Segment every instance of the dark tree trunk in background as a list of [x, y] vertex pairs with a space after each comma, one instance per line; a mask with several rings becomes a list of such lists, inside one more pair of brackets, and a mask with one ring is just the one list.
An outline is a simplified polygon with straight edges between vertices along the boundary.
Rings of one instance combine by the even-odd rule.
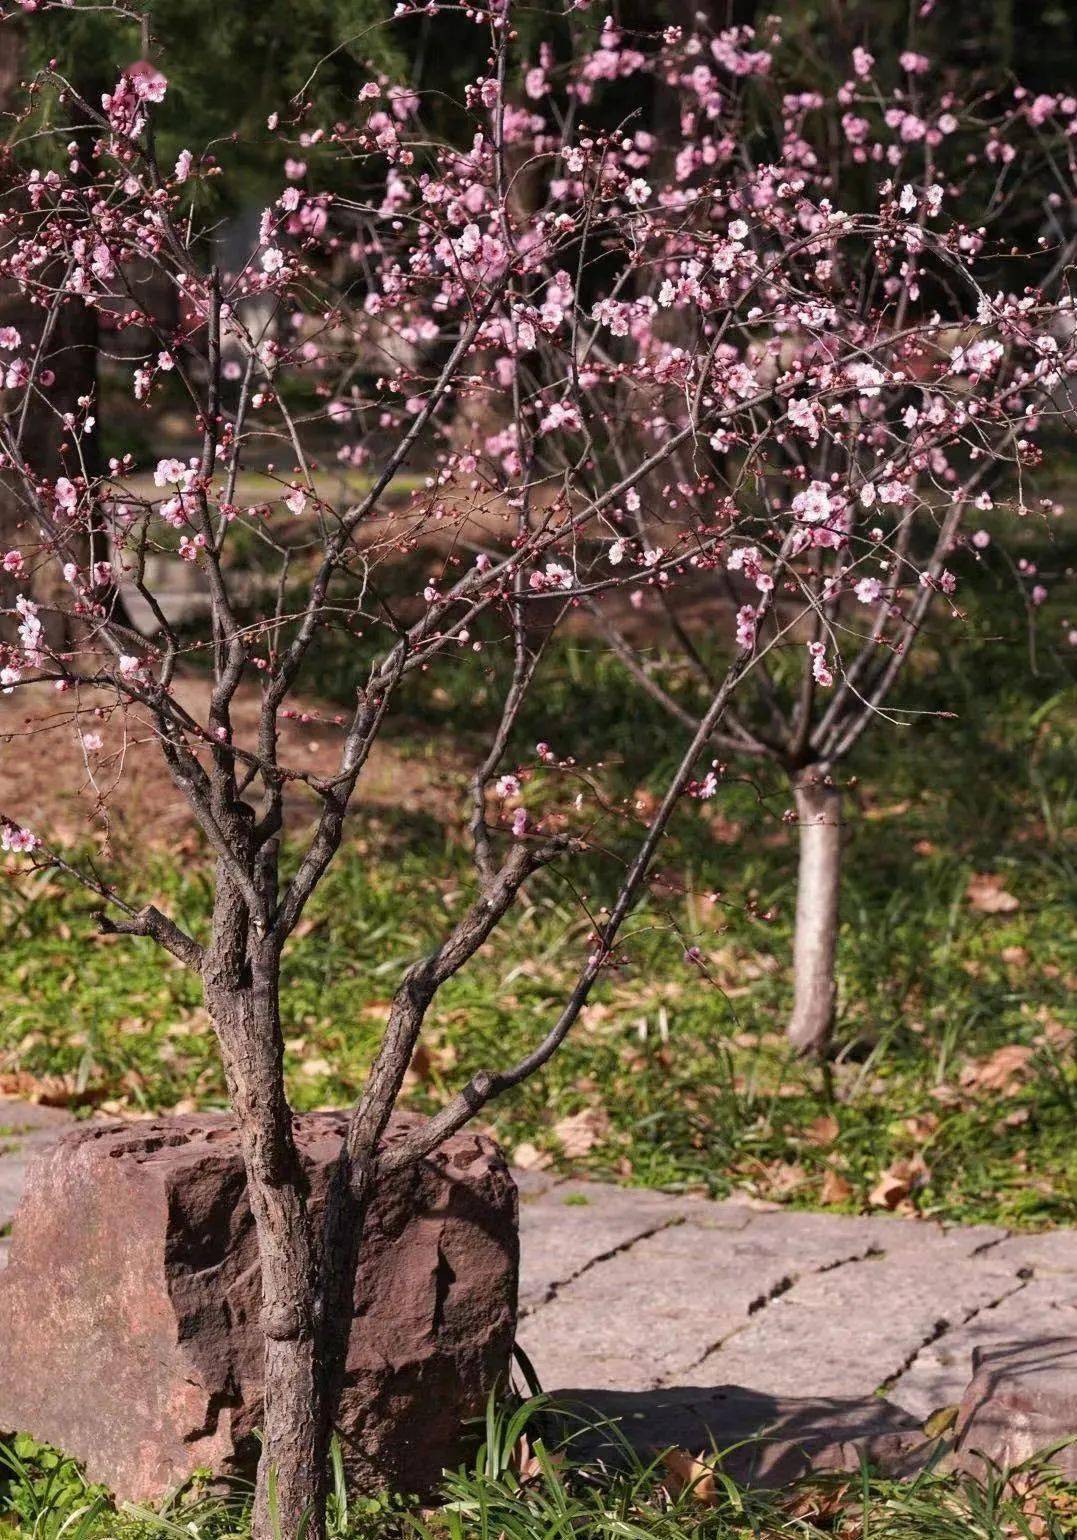
[[841, 793], [818, 767], [811, 767], [795, 776], [794, 791], [799, 837], [799, 857], [794, 944], [794, 1007], [788, 1030], [789, 1041], [802, 1053], [819, 1055], [828, 1047], [834, 1021], [836, 1001], [835, 965], [839, 910], [842, 827]]

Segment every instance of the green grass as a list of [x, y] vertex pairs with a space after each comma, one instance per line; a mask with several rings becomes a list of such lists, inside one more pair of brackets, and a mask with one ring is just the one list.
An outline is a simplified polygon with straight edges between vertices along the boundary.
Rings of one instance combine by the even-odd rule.
[[[698, 1466], [680, 1472], [660, 1455], [645, 1461], [625, 1446], [614, 1470], [577, 1452], [584, 1426], [550, 1420], [548, 1404], [540, 1399], [491, 1407], [471, 1461], [445, 1476], [442, 1491], [427, 1505], [389, 1497], [357, 1498], [347, 1493], [338, 1457], [334, 1460], [328, 1516], [329, 1540], [575, 1540], [767, 1540], [781, 1535], [811, 1540], [837, 1535], [859, 1540], [1058, 1540], [1074, 1533], [1077, 1487], [1060, 1482], [1045, 1465], [1028, 1465], [1007, 1478], [991, 1472], [982, 1480], [941, 1473], [941, 1465], [907, 1481], [886, 1480], [866, 1468], [853, 1474], [807, 1479], [777, 1492], [743, 1488], [722, 1470], [722, 1451], [708, 1451]], [[14, 1540], [221, 1540], [249, 1535], [249, 1495], [241, 1490], [230, 1497], [208, 1494], [196, 1481], [155, 1510], [112, 1504], [104, 1490], [86, 1485], [73, 1461], [22, 1437], [0, 1450], [0, 1517]], [[616, 1442], [619, 1434], [607, 1425], [603, 1442]]]
[[[938, 619], [900, 696], [917, 725], [868, 733], [849, 768], [849, 834], [842, 913], [838, 1055], [828, 1074], [790, 1060], [781, 1035], [790, 1004], [789, 958], [795, 838], [782, 819], [790, 794], [773, 776], [730, 777], [714, 802], [679, 812], [659, 863], [662, 880], [625, 930], [625, 964], [601, 984], [566, 1046], [542, 1075], [487, 1111], [489, 1124], [511, 1152], [528, 1145], [554, 1163], [610, 1179], [722, 1195], [739, 1188], [792, 1205], [863, 1209], [884, 1170], [915, 1158], [910, 1204], [926, 1216], [1034, 1227], [1077, 1221], [1075, 1024], [1077, 856], [1075, 833], [1077, 706], [1070, 660], [1041, 641], [1032, 671], [1020, 621], [1000, 635], [986, 578], [967, 626]], [[20, 875], [0, 888], [6, 963], [0, 983], [0, 1075], [60, 1076], [74, 1102], [140, 1110], [223, 1103], [223, 1083], [196, 981], [147, 943], [95, 937], [94, 901], [53, 874]], [[286, 954], [284, 1013], [291, 1091], [299, 1107], [349, 1102], [361, 1084], [392, 992], [408, 963], [436, 941], [475, 889], [457, 798], [451, 818], [435, 817], [438, 800], [356, 814], [341, 853]], [[479, 957], [436, 998], [409, 1103], [430, 1110], [480, 1065], [500, 1064], [534, 1042], [550, 1023], [589, 945], [579, 892], [595, 907], [612, 891], [631, 843], [631, 818], [605, 821], [601, 845], [563, 876], [544, 875]], [[680, 751], [680, 735], [653, 706], [635, 696], [601, 647], [580, 638], [554, 651], [513, 753], [527, 758], [540, 737], [586, 764], [601, 759], [607, 789], [625, 797], [660, 789]], [[499, 694], [486, 657], [462, 652], [454, 670], [417, 679], [393, 725], [393, 749], [441, 768], [442, 790], [461, 788]], [[158, 902], [199, 932], [210, 895], [209, 860], [132, 852], [112, 873], [134, 899]], [[984, 913], [967, 901], [970, 878], [988, 873], [1018, 902], [1012, 913]], [[343, 698], [354, 685], [356, 647], [323, 657], [322, 688]], [[578, 781], [539, 773], [527, 796], [547, 809], [575, 794]], [[558, 1123], [589, 1109], [592, 1145], [568, 1160]], [[684, 962], [686, 943], [703, 949], [706, 974]]]

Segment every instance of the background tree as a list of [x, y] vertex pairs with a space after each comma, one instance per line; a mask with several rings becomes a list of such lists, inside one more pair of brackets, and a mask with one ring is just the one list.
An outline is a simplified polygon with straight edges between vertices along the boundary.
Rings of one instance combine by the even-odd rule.
[[[883, 167], [894, 216], [906, 221], [898, 243], [866, 243], [853, 260], [823, 259], [829, 306], [755, 340], [756, 368], [787, 369], [802, 392], [779, 400], [784, 423], [758, 409], [753, 427], [771, 457], [762, 458], [753, 439], [719, 435], [709, 477], [682, 460], [677, 484], [655, 478], [632, 517], [637, 552], [660, 540], [668, 498], [756, 498], [761, 512], [798, 507], [819, 528], [798, 580], [789, 580], [769, 622], [782, 643], [715, 743], [725, 756], [775, 766], [788, 780], [799, 844], [790, 1043], [802, 1052], [825, 1051], [834, 1021], [842, 832], [841, 766], [874, 723], [915, 725], [892, 697], [930, 613], [961, 616], [956, 571], [990, 541], [982, 524], [997, 496], [1014, 494], [1019, 512], [1051, 520], [1055, 504], [1032, 497], [1025, 429], [1004, 412], [978, 417], [973, 397], [981, 380], [995, 373], [1002, 392], [1045, 381], [1041, 405], [1048, 421], [1057, 422], [1067, 394], [1054, 336], [1041, 341], [1041, 362], [1029, 373], [982, 330], [992, 317], [989, 296], [1035, 277], [1052, 293], [1065, 293], [1074, 244], [1058, 187], [1073, 98], [1008, 91], [993, 101], [1011, 115], [1003, 132], [987, 131], [986, 155], [970, 154], [968, 132], [954, 112], [955, 74], [914, 51], [902, 55], [888, 85], [871, 55], [857, 45], [830, 97], [804, 85], [828, 73], [816, 58], [805, 75], [799, 38], [796, 54], [776, 54], [784, 95], [781, 121], [769, 121], [751, 76], [722, 99], [722, 125], [739, 146], [732, 209], [750, 210], [762, 181], [787, 180], [845, 208], [855, 207]], [[659, 597], [669, 645], [664, 657], [642, 649], [596, 604], [591, 608], [635, 680], [683, 723], [693, 718], [685, 677], [706, 691], [716, 625], [735, 608], [745, 634], [751, 627], [760, 550], [747, 545], [684, 605]], [[686, 342], [698, 304], [690, 282], [669, 286], [664, 324]], [[944, 207], [952, 210], [958, 231], [937, 262], [922, 234]], [[835, 375], [838, 331], [862, 356]], [[846, 667], [836, 672], [824, 659], [840, 630]], [[935, 429], [969, 409], [967, 422], [943, 444]], [[630, 427], [611, 446], [624, 465], [632, 455]], [[708, 109], [704, 99], [693, 116], [702, 138]], [[808, 250], [804, 269], [820, 268], [818, 250]], [[966, 272], [972, 247], [978, 256], [975, 279]]]

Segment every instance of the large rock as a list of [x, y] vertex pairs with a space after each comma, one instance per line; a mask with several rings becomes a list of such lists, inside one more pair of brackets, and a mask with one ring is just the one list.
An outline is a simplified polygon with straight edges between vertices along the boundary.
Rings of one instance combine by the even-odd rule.
[[964, 1394], [957, 1423], [957, 1458], [965, 1469], [982, 1470], [986, 1461], [1008, 1469], [1048, 1450], [1066, 1439], [1075, 1441], [1054, 1453], [1050, 1461], [1071, 1480], [1077, 1480], [1077, 1337], [1044, 1337], [989, 1350], [976, 1349], [973, 1359], [974, 1376]]
[[[247, 1474], [255, 1460], [263, 1397], [259, 1265], [235, 1122], [222, 1114], [78, 1128], [33, 1164], [14, 1225], [9, 1265], [0, 1274], [0, 1430], [23, 1431], [61, 1447], [83, 1462], [89, 1475], [129, 1501], [153, 1500], [202, 1467], [223, 1474]], [[360, 1264], [340, 1423], [346, 1455], [399, 1490], [422, 1494], [460, 1457], [464, 1422], [481, 1411], [492, 1385], [507, 1371], [515, 1323], [518, 1258], [516, 1191], [507, 1167], [491, 1140], [460, 1133], [416, 1167], [388, 1178], [373, 1203]], [[317, 1210], [344, 1129], [343, 1115], [321, 1112], [296, 1119], [296, 1136]], [[417, 1121], [411, 1114], [397, 1114], [386, 1136], [390, 1141]]]

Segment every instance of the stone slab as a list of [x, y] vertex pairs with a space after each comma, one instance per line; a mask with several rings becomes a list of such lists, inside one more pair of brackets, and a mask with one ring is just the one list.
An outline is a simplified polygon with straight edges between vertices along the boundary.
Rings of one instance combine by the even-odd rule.
[[[567, 1384], [596, 1389], [644, 1390], [675, 1381], [699, 1365], [718, 1342], [745, 1326], [752, 1314], [799, 1276], [863, 1254], [872, 1221], [813, 1214], [755, 1214], [749, 1209], [747, 1222], [729, 1230], [696, 1224], [692, 1217], [644, 1238], [581, 1274], [521, 1323], [518, 1335], [544, 1387], [554, 1392]], [[527, 1216], [522, 1227], [522, 1247], [528, 1246]]]
[[922, 1420], [938, 1409], [959, 1404], [973, 1374], [974, 1355], [996, 1351], [1020, 1341], [1032, 1344], [1077, 1335], [1077, 1277], [1062, 1275], [1027, 1281], [995, 1306], [982, 1309], [964, 1324], [959, 1324], [922, 1348], [912, 1365], [888, 1391], [890, 1400]]
[[0, 1098], [0, 1228], [10, 1225], [24, 1188], [27, 1168], [34, 1155], [49, 1147], [74, 1121], [70, 1113], [60, 1109], [50, 1108], [7, 1098]]
[[1018, 1268], [1029, 1268], [1036, 1276], [1059, 1274], [1077, 1275], [1077, 1229], [1060, 1229], [1036, 1234], [1012, 1234], [991, 1250], [995, 1256], [1013, 1264]]
[[1009, 1267], [989, 1260], [955, 1256], [945, 1237], [933, 1248], [925, 1235], [921, 1250], [900, 1251], [803, 1277], [740, 1332], [699, 1365], [699, 1383], [739, 1383], [775, 1395], [792, 1395], [810, 1385], [812, 1393], [829, 1397], [869, 1396], [903, 1370], [933, 1335], [943, 1333], [1022, 1285]]
[[0, 1136], [26, 1137], [37, 1134], [50, 1134], [55, 1137], [75, 1121], [71, 1112], [62, 1108], [0, 1096]]
[[587, 1181], [566, 1181], [521, 1194], [520, 1212], [521, 1244], [520, 1312], [524, 1316], [592, 1266], [652, 1234], [690, 1218], [706, 1228], [736, 1230], [745, 1227], [753, 1217], [752, 1210], [741, 1203], [711, 1203], [692, 1197], [682, 1199], [650, 1190], [625, 1188]]

